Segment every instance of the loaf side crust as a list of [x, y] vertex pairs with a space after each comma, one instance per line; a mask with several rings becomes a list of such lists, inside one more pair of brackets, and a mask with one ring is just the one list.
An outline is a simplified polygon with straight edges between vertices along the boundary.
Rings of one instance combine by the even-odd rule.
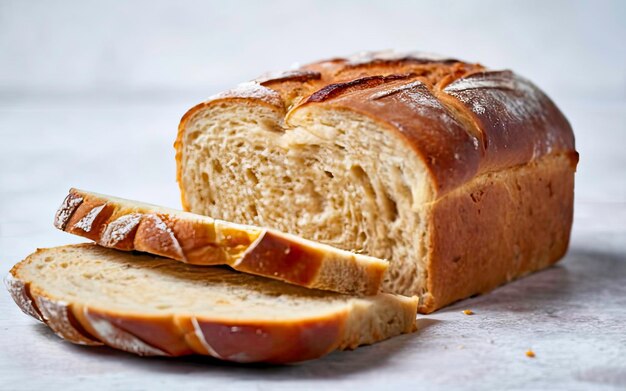
[[453, 302], [477, 294], [483, 294], [505, 283], [547, 267], [561, 259], [567, 250], [573, 215], [574, 174], [578, 156], [574, 154], [554, 154], [525, 165], [482, 176], [449, 194], [429, 206], [431, 214], [428, 243], [428, 291], [418, 310], [423, 313], [429, 313]]
[[206, 217], [75, 189], [71, 189], [61, 206], [55, 220], [55, 226], [67, 232], [90, 239], [102, 246], [127, 251], [137, 250], [195, 265], [227, 265], [239, 271], [271, 278], [306, 287], [353, 294], [372, 295], [379, 291], [389, 262], [383, 260], [335, 248], [273, 230], [224, 222]]

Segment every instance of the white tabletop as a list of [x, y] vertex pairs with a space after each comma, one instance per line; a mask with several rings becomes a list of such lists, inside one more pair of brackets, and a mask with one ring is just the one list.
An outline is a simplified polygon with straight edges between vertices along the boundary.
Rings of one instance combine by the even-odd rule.
[[[70, 186], [178, 208], [173, 144], [178, 121], [185, 110], [208, 95], [269, 70], [281, 70], [293, 63], [375, 49], [426, 50], [480, 62], [496, 69], [511, 68], [540, 85], [558, 104], [573, 124], [581, 158], [576, 179], [575, 217], [569, 254], [556, 266], [418, 319], [419, 331], [350, 352], [337, 352], [315, 361], [288, 366], [239, 366], [202, 358], [142, 358], [107, 348], [78, 347], [61, 340], [41, 324], [21, 313], [6, 292], [0, 288], [0, 390], [42, 390], [179, 389], [192, 390], [267, 389], [304, 390], [324, 387], [357, 390], [549, 389], [564, 390], [626, 389], [626, 53], [622, 37], [626, 36], [626, 2], [621, 0], [504, 2], [495, 0], [455, 1], [324, 0], [300, 2], [289, 0], [257, 1], [135, 0], [126, 2], [1, 0], [0, 5], [0, 276], [38, 247], [50, 247], [82, 240], [52, 228], [53, 214]], [[535, 351], [536, 358], [525, 357], [528, 349]], [[463, 315], [463, 309], [471, 309], [476, 315]]]

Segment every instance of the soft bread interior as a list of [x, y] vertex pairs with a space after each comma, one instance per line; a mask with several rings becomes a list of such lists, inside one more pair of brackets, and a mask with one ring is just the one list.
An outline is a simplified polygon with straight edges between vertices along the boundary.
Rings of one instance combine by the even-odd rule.
[[316, 107], [296, 110], [288, 115], [288, 123], [284, 124], [284, 113], [266, 105], [226, 101], [208, 106], [189, 120], [183, 134], [181, 161], [181, 182], [187, 206], [190, 211], [236, 222], [270, 227], [349, 250], [360, 252], [392, 261], [384, 283], [384, 290], [412, 295], [424, 293], [426, 283], [424, 205], [432, 196], [431, 183], [421, 161], [400, 137], [367, 117], [353, 112]]
[[303, 288], [218, 267], [193, 266], [158, 257], [117, 251], [90, 244], [83, 244], [40, 250], [18, 265], [13, 271], [15, 277], [31, 283], [31, 291], [65, 302], [79, 304], [109, 312], [150, 315], [155, 314], [187, 315], [199, 318], [220, 319], [239, 321], [274, 321], [305, 320], [345, 313], [351, 320], [349, 327], [360, 329], [364, 334], [365, 341], [373, 330], [398, 333], [406, 328], [407, 316], [415, 306], [410, 299], [386, 294], [362, 298]]

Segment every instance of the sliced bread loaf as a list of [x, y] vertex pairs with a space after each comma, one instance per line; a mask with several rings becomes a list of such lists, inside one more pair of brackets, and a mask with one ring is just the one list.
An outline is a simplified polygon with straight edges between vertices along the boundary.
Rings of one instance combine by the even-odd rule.
[[503, 283], [545, 267], [559, 260], [567, 249], [572, 219], [575, 169], [578, 160], [572, 128], [557, 106], [536, 85], [510, 71], [494, 71], [477, 64], [419, 53], [368, 53], [318, 62], [280, 74], [268, 75], [217, 95], [189, 110], [182, 118], [176, 143], [178, 175], [184, 209], [239, 223], [270, 227], [312, 240], [386, 259], [391, 263], [382, 288], [389, 292], [422, 296], [420, 311], [429, 312], [457, 300], [488, 291]]
[[199, 215], [75, 189], [71, 189], [58, 211], [55, 220], [55, 227], [95, 241], [102, 246], [123, 250], [138, 250], [196, 265], [227, 265], [239, 271], [260, 275], [307, 287], [346, 293], [373, 295], [379, 291], [388, 262], [380, 259], [343, 250], [273, 230], [246, 225], [234, 224]]
[[90, 244], [82, 244], [39, 250], [12, 268], [5, 282], [15, 301], [24, 312], [47, 324], [57, 335], [74, 343], [86, 345], [104, 345], [141, 355], [181, 356], [191, 354], [209, 355], [224, 360], [240, 362], [269, 362], [282, 363], [302, 361], [319, 357], [337, 349], [351, 349], [415, 330], [417, 299], [385, 294], [367, 297], [357, 297], [300, 287], [219, 267], [204, 267], [185, 264], [154, 256], [113, 250]]

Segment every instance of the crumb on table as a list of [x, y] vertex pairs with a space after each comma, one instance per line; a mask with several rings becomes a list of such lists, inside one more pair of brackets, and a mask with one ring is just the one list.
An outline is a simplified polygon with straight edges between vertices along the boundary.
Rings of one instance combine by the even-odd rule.
[[461, 311], [466, 315], [472, 315], [475, 313], [471, 310], [469, 309], [465, 309], [467, 310]]
[[535, 357], [535, 353], [530, 349], [526, 351], [525, 355], [530, 358], [534, 358]]

